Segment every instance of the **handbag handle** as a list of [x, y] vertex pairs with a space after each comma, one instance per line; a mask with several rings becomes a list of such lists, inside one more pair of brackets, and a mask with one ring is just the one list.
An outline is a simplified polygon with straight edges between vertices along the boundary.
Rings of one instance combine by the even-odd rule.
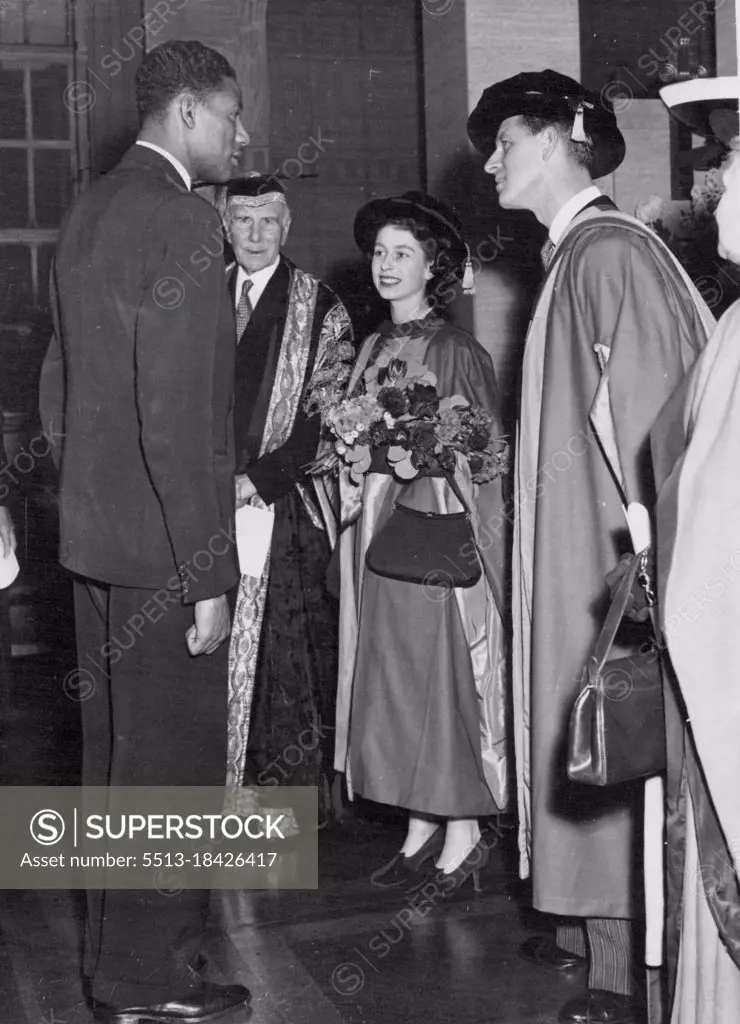
[[633, 556], [628, 569], [622, 578], [612, 601], [593, 652], [591, 662], [600, 673], [609, 654], [621, 622], [629, 604], [632, 589], [641, 560], [642, 552], [638, 552]]
[[444, 478], [462, 506], [463, 510], [469, 517], [473, 514], [455, 478], [454, 474], [446, 470], [444, 472]]
[[453, 492], [459, 501], [467, 515], [471, 517], [472, 513], [471, 510], [455, 478], [454, 474], [449, 471], [445, 470], [444, 476]]

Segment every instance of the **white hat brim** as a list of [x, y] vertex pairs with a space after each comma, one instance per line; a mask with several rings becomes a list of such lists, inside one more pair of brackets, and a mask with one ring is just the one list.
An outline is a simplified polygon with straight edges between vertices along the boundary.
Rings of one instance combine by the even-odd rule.
[[700, 135], [707, 137], [715, 135], [728, 145], [738, 133], [738, 108], [740, 104], [740, 76], [724, 76], [716, 78], [697, 78], [665, 86], [659, 90], [661, 98], [674, 117]]

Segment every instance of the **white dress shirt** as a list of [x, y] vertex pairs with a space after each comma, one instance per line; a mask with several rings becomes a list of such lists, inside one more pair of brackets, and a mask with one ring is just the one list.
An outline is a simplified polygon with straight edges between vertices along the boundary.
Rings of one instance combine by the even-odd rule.
[[237, 264], [235, 290], [234, 295], [235, 309], [238, 304], [242, 292], [243, 282], [249, 277], [252, 281], [252, 286], [248, 294], [250, 303], [254, 311], [262, 294], [278, 267], [280, 260], [279, 254], [277, 259], [270, 265], [251, 274], [247, 273], [242, 266]]
[[186, 169], [180, 161], [170, 153], [161, 147], [147, 141], [137, 140], [136, 144], [152, 150], [156, 152], [168, 160], [178, 172], [185, 184], [189, 192], [192, 187], [192, 180], [190, 175]]
[[549, 228], [549, 239], [557, 246], [568, 226], [577, 214], [591, 202], [604, 194], [597, 186], [592, 185], [573, 196], [562, 206], [555, 216]]

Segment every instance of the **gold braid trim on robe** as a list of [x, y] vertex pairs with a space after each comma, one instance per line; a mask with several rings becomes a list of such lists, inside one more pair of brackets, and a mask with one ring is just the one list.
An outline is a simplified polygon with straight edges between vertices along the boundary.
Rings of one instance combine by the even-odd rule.
[[[332, 551], [336, 543], [338, 534], [337, 511], [338, 497], [335, 478], [328, 475], [313, 477], [313, 497], [302, 483], [295, 484], [308, 513], [316, 527], [325, 531]], [[353, 334], [351, 321], [343, 304], [338, 303], [327, 314], [322, 325], [314, 367], [314, 373], [321, 369], [328, 351], [345, 340], [352, 340]]]
[[[269, 552], [260, 580], [241, 575], [230, 643], [229, 668], [227, 785], [231, 790], [227, 797], [226, 809], [234, 813], [251, 813], [256, 806], [249, 789], [242, 786], [246, 762], [252, 701], [270, 568]], [[259, 456], [269, 454], [285, 444], [293, 429], [304, 385], [309, 355], [309, 343], [319, 286], [315, 278], [295, 268], [292, 275], [285, 328]], [[263, 508], [267, 507], [256, 494], [250, 504]]]

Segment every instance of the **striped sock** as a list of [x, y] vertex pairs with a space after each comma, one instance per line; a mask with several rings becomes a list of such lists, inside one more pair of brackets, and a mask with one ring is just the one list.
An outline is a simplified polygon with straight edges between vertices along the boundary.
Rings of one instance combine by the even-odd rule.
[[556, 943], [558, 947], [572, 954], [586, 957], [586, 949], [585, 936], [583, 924], [579, 923], [575, 924], [559, 925], [556, 930]]
[[611, 919], [589, 918], [586, 922], [590, 956], [588, 987], [624, 995], [633, 995], [633, 977], [632, 932], [631, 921], [627, 919]]

